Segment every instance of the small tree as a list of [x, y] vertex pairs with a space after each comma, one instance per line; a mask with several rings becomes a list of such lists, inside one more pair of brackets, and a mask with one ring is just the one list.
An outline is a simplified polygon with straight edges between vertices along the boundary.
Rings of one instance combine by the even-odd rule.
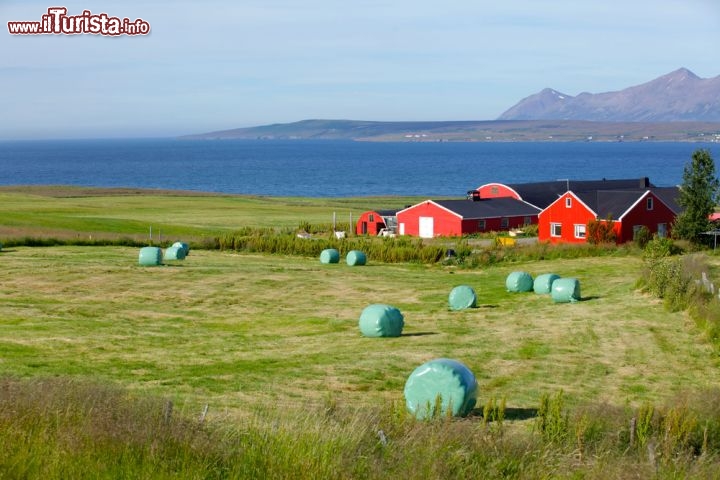
[[587, 228], [587, 242], [593, 244], [616, 243], [616, 233], [614, 229], [614, 222], [611, 215], [609, 215], [605, 220], [596, 219], [588, 221]]
[[678, 200], [679, 205], [684, 208], [683, 212], [677, 216], [673, 226], [673, 235], [677, 238], [686, 239], [696, 243], [701, 243], [701, 234], [710, 229], [710, 222], [709, 217], [714, 211], [720, 191], [720, 182], [716, 176], [714, 162], [709, 151], [704, 149], [698, 149], [692, 155], [692, 160], [684, 167], [683, 179]]

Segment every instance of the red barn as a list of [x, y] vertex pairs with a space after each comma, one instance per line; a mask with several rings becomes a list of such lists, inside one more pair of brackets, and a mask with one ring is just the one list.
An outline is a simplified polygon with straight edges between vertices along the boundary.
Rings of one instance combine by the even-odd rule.
[[418, 236], [424, 238], [430, 238], [438, 236], [459, 236], [473, 233], [508, 230], [525, 226], [530, 224], [537, 223], [540, 209], [519, 200], [511, 198], [502, 198], [482, 200], [472, 198], [464, 200], [427, 200], [397, 212], [398, 231], [400, 235]]
[[376, 235], [384, 228], [393, 228], [397, 226], [396, 216], [397, 210], [381, 210], [379, 211], [367, 211], [361, 214], [356, 224], [356, 234], [361, 235]]
[[663, 237], [669, 235], [671, 226], [676, 216], [681, 210], [676, 200], [679, 190], [676, 186], [668, 188], [650, 188], [642, 190], [604, 190], [579, 192], [567, 191], [539, 214], [538, 240], [556, 243], [585, 243], [587, 236], [587, 224], [592, 220], [606, 221], [608, 217], [612, 218], [618, 244], [633, 240], [635, 232], [644, 225], [653, 234]]

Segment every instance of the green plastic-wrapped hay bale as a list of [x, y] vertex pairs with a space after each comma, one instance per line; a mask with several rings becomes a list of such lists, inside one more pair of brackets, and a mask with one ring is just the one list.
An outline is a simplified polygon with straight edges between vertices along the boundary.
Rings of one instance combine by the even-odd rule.
[[424, 419], [451, 414], [456, 417], [464, 417], [471, 412], [476, 403], [478, 386], [475, 376], [465, 365], [458, 361], [444, 358], [430, 361], [416, 368], [407, 379], [404, 390], [407, 410], [418, 419]]
[[139, 258], [139, 264], [142, 266], [157, 266], [162, 264], [162, 252], [160, 248], [148, 246], [140, 249]]
[[466, 285], [461, 285], [453, 288], [450, 293], [448, 299], [450, 308], [453, 310], [461, 310], [471, 308], [475, 308], [477, 305], [477, 297], [473, 288]]
[[552, 287], [552, 298], [555, 303], [574, 303], [581, 300], [580, 285], [579, 280], [575, 278], [561, 278], [554, 281]]
[[346, 259], [347, 265], [352, 266], [360, 266], [365, 265], [367, 260], [365, 254], [361, 251], [356, 250], [352, 250], [347, 253]]
[[340, 259], [340, 255], [338, 250], [333, 248], [329, 248], [331, 249], [326, 249], [321, 252], [320, 257], [320, 262], [323, 264], [331, 264], [338, 263]]
[[184, 252], [184, 257], [188, 256], [189, 254], [189, 246], [188, 244], [184, 242], [179, 241], [172, 244], [171, 248], [176, 247], [181, 248]]
[[165, 261], [184, 260], [186, 256], [185, 249], [181, 246], [171, 246], [165, 250], [163, 258]]
[[359, 321], [359, 327], [363, 336], [370, 337], [397, 337], [401, 336], [404, 325], [404, 318], [400, 310], [393, 306], [382, 304], [373, 304], [366, 307], [361, 314]]
[[533, 290], [533, 284], [534, 284], [532, 276], [528, 273], [523, 271], [516, 271], [511, 273], [510, 273], [506, 279], [506, 285], [507, 291], [512, 292], [528, 292]]
[[536, 277], [533, 284], [533, 289], [536, 294], [550, 294], [552, 290], [552, 285], [555, 280], [562, 278], [558, 275], [553, 273], [548, 273], [546, 274], [542, 274]]

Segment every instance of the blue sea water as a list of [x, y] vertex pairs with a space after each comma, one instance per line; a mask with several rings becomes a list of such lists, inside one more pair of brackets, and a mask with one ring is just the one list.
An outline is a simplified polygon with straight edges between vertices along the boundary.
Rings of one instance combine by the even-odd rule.
[[338, 197], [384, 195], [413, 196], [463, 196], [465, 192], [488, 182], [519, 183], [563, 179], [586, 180], [648, 177], [657, 186], [667, 186], [681, 184], [683, 168], [697, 148], [707, 148], [717, 158], [717, 144], [640, 142], [514, 143], [388, 143], [337, 141], [194, 141], [171, 139], [132, 139], [126, 140], [21, 141], [0, 142], [0, 185], [61, 185], [171, 189], [274, 196]]

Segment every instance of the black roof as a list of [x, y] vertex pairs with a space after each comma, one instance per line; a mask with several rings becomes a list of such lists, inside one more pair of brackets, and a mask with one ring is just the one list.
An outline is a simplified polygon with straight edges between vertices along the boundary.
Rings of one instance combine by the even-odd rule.
[[500, 198], [484, 199], [476, 201], [466, 199], [460, 200], [433, 200], [433, 202], [459, 215], [464, 219], [475, 219], [504, 217], [527, 216], [537, 215], [541, 210], [518, 199], [509, 198]]
[[376, 213], [383, 217], [391, 217], [396, 216], [396, 213], [400, 210], [395, 209], [391, 210], [375, 210]]
[[680, 187], [663, 187], [661, 188], [654, 188], [650, 189], [674, 212], [676, 213], [680, 213], [685, 209], [677, 202], [680, 194]]
[[577, 194], [579, 193], [604, 190], [629, 190], [646, 189], [653, 186], [647, 177], [636, 179], [620, 179], [610, 180], [606, 179], [596, 180], [560, 180], [545, 182], [541, 182], [518, 184], [507, 184], [506, 186], [517, 192], [523, 201], [543, 209], [547, 207], [555, 201], [560, 196], [570, 190]]
[[628, 190], [604, 190], [579, 192], [573, 191], [579, 199], [595, 212], [599, 218], [606, 218], [609, 216], [617, 220], [622, 215], [649, 190], [652, 192], [675, 213], [679, 213], [682, 209], [677, 203], [676, 199], [680, 190], [676, 187], [667, 187], [657, 188], [652, 188]]

